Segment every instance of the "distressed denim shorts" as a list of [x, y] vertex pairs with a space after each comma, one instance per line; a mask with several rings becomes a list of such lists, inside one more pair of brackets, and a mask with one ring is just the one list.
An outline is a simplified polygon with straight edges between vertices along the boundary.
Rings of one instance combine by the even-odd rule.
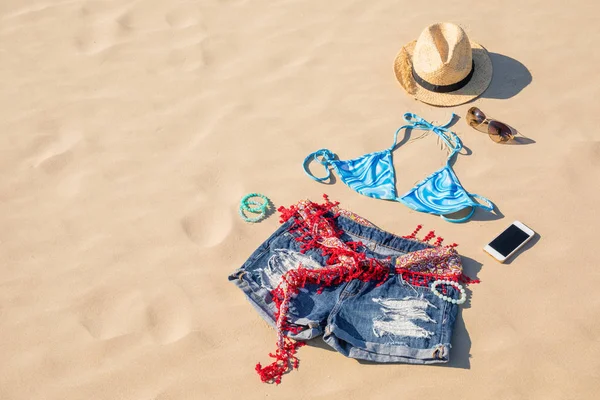
[[[286, 315], [289, 330], [284, 334], [290, 338], [303, 341], [321, 336], [328, 345], [348, 357], [379, 362], [397, 362], [423, 364], [448, 362], [450, 343], [458, 306], [437, 296], [429, 287], [432, 281], [441, 277], [459, 277], [463, 275], [460, 259], [453, 247], [434, 246], [412, 236], [402, 237], [381, 230], [368, 221], [335, 205], [324, 216], [315, 211], [316, 204], [304, 200], [288, 215], [288, 219], [265, 241], [253, 253], [244, 264], [229, 277], [246, 295], [252, 305], [269, 324], [277, 328], [278, 308], [272, 292], [278, 287], [287, 272], [301, 267], [314, 272], [327, 267], [330, 256], [323, 250], [330, 239], [345, 245], [360, 242], [358, 246], [349, 246], [365, 259], [376, 261], [387, 268], [385, 277], [377, 281], [355, 279], [326, 286], [315, 283], [306, 284], [291, 297]], [[303, 247], [302, 235], [296, 227], [304, 223], [308, 237], [323, 245]], [[320, 237], [318, 225], [322, 222], [330, 225], [333, 238]], [[444, 295], [454, 298], [460, 297], [460, 292], [454, 286], [448, 285], [443, 287]]]

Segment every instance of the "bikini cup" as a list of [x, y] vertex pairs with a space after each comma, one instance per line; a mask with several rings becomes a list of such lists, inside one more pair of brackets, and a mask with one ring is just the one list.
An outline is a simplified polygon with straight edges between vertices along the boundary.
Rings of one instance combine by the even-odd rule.
[[[448, 129], [456, 114], [453, 114], [449, 122], [440, 126], [433, 125], [413, 113], [404, 113], [404, 119], [407, 123], [395, 132], [393, 145], [384, 150], [367, 154], [351, 160], [339, 160], [334, 153], [326, 149], [321, 149], [307, 156], [303, 165], [305, 173], [314, 180], [321, 182], [328, 180], [331, 176], [330, 166], [335, 170], [341, 180], [348, 186], [359, 193], [372, 198], [397, 201], [417, 211], [438, 215], [450, 222], [463, 222], [469, 220], [478, 206], [490, 212], [494, 208], [492, 203], [487, 199], [481, 196], [467, 192], [464, 188], [450, 165], [451, 158], [463, 148], [462, 143], [459, 137]], [[409, 128], [432, 131], [439, 136], [451, 151], [444, 166], [425, 178], [405, 194], [398, 196], [395, 184], [395, 172], [392, 159], [392, 152], [397, 142], [398, 133], [403, 129]], [[317, 161], [325, 167], [327, 175], [321, 178], [313, 176], [307, 169], [307, 164], [313, 160]], [[463, 210], [468, 207], [472, 209], [467, 216], [457, 219], [451, 219], [443, 216]], [[474, 199], [479, 199], [486, 204], [479, 203]]]

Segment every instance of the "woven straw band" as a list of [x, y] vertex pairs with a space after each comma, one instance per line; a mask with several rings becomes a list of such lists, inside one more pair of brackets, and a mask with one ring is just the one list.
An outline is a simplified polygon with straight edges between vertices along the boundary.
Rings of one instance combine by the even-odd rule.
[[414, 66], [412, 69], [412, 74], [415, 82], [425, 89], [433, 92], [442, 93], [446, 93], [455, 91], [460, 89], [464, 87], [471, 79], [474, 73], [475, 69], [475, 64], [473, 60], [471, 69], [468, 75], [460, 81], [453, 84], [447, 85], [435, 85], [428, 82], [419, 76], [414, 69]]

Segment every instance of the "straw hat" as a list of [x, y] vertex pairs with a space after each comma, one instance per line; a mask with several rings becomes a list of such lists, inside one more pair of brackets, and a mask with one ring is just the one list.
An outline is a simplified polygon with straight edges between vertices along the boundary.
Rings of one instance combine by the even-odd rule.
[[394, 72], [399, 82], [406, 91], [420, 101], [433, 105], [450, 106], [461, 104], [469, 101], [479, 96], [490, 84], [492, 76], [492, 64], [487, 52], [481, 45], [469, 40], [464, 30], [457, 25], [450, 23], [437, 23], [426, 27], [417, 40], [409, 43], [402, 48], [396, 57], [394, 65]]

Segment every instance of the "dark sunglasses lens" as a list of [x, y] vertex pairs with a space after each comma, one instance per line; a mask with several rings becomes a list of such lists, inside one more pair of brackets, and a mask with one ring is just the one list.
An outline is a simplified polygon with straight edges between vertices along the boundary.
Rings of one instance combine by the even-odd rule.
[[484, 122], [486, 118], [485, 114], [482, 111], [475, 107], [472, 107], [468, 112], [468, 119], [470, 124], [473, 125], [478, 125]]
[[488, 126], [488, 131], [490, 138], [496, 142], [500, 143], [501, 142], [505, 142], [513, 138], [512, 130], [506, 125], [500, 122], [496, 121], [491, 121]]

